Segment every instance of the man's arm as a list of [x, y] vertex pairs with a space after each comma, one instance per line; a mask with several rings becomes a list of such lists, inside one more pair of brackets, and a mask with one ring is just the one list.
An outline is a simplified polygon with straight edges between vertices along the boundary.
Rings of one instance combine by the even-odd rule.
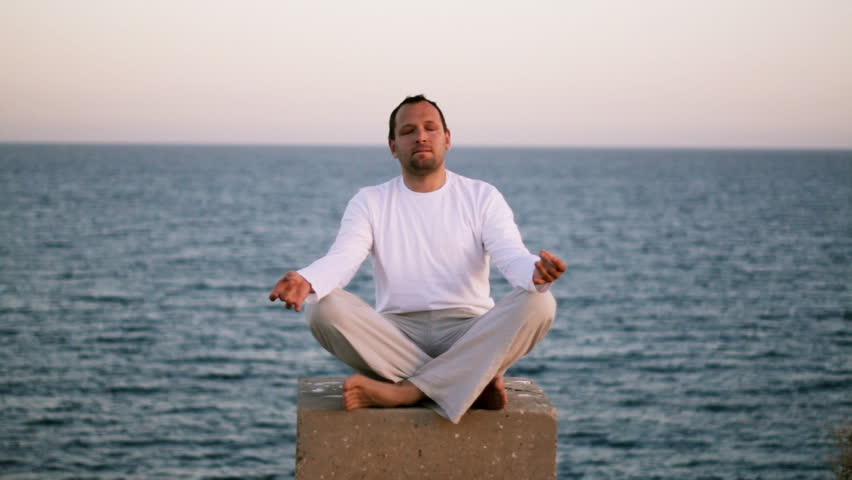
[[519, 287], [529, 291], [545, 291], [550, 283], [559, 278], [566, 269], [566, 263], [547, 250], [542, 250], [538, 258], [530, 253], [524, 245], [512, 211], [501, 194], [496, 189], [491, 192], [483, 212], [483, 242], [485, 248], [500, 271], [513, 287]]
[[[306, 300], [310, 303], [321, 299], [335, 288], [345, 286], [352, 278], [368, 254], [372, 246], [373, 238], [364, 195], [360, 191], [349, 202], [343, 216], [338, 234], [328, 253], [308, 266], [296, 271], [287, 272], [275, 286], [269, 296], [271, 301], [280, 300], [285, 303], [288, 309], [295, 307], [296, 312], [301, 311], [302, 305]], [[308, 298], [310, 294], [315, 294], [313, 298]]]

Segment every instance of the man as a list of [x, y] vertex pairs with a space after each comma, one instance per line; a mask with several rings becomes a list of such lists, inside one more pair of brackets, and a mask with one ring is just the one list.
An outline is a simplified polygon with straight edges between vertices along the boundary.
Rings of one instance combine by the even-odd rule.
[[[451, 134], [436, 103], [420, 95], [407, 98], [390, 113], [388, 147], [401, 164], [401, 176], [381, 185], [361, 189], [347, 205], [336, 240], [326, 255], [302, 270], [287, 272], [270, 293], [270, 300], [279, 300], [297, 311], [308, 301], [307, 319], [313, 334], [323, 347], [359, 372], [344, 382], [344, 404], [347, 409], [412, 405], [423, 401], [456, 424], [470, 406], [493, 409], [505, 408], [507, 400], [502, 374], [545, 336], [555, 316], [556, 304], [548, 286], [566, 271], [565, 262], [543, 249], [537, 258], [525, 248], [511, 211], [502, 196], [492, 185], [457, 175], [445, 168], [445, 154], [451, 147]], [[343, 290], [368, 254], [373, 255], [376, 286], [376, 309]], [[492, 260], [515, 289], [496, 304], [490, 297], [489, 273]]]

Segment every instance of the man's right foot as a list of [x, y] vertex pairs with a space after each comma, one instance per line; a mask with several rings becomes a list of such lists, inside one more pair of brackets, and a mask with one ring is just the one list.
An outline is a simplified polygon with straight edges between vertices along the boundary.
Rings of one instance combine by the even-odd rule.
[[505, 387], [504, 380], [502, 375], [498, 375], [485, 387], [477, 399], [473, 403], [472, 408], [492, 410], [500, 410], [505, 408], [508, 404], [508, 397]]
[[415, 385], [407, 381], [403, 381], [397, 384], [375, 380], [360, 374], [355, 374], [345, 380], [343, 388], [344, 407], [349, 410], [372, 407], [392, 407], [414, 405], [426, 397]]

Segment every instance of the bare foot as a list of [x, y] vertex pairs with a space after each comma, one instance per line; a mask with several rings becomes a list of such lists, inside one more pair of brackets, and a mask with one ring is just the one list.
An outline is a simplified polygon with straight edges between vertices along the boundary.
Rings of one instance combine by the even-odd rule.
[[393, 407], [416, 404], [426, 396], [411, 382], [403, 381], [397, 384], [375, 380], [360, 374], [355, 374], [345, 380], [343, 388], [344, 406], [348, 410], [371, 407]]
[[504, 380], [502, 375], [498, 375], [486, 386], [477, 399], [473, 403], [472, 408], [486, 409], [491, 410], [500, 410], [505, 408], [508, 404], [508, 398], [505, 387]]

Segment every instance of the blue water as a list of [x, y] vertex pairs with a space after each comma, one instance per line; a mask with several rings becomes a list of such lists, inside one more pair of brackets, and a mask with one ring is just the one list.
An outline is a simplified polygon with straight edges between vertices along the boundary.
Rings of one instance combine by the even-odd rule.
[[[382, 148], [6, 145], [0, 145], [0, 472], [2, 479], [292, 478], [294, 470], [297, 377], [347, 374], [347, 370], [314, 343], [300, 316], [268, 302], [266, 294], [284, 271], [310, 262], [330, 246], [346, 201], [363, 185], [379, 183], [399, 173], [394, 160]], [[450, 169], [495, 183], [508, 199], [530, 249], [550, 248], [569, 262], [569, 273], [552, 288], [559, 302], [558, 319], [546, 340], [509, 372], [536, 379], [560, 410], [559, 477], [597, 479], [822, 479], [831, 476], [832, 429], [852, 422], [852, 152], [526, 149], [457, 149], [448, 155]], [[349, 288], [372, 302], [372, 274], [366, 264]], [[494, 296], [508, 292], [508, 286], [495, 274]]]

